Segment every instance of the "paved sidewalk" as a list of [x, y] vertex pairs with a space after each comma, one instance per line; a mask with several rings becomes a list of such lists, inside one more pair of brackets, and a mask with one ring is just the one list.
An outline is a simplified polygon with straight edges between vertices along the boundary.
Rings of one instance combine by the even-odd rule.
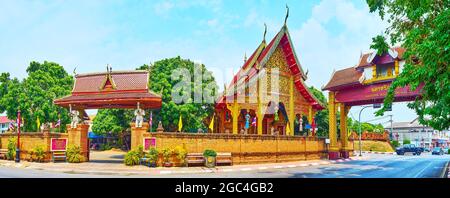
[[244, 165], [220, 166], [215, 168], [197, 167], [173, 167], [169, 168], [163, 167], [150, 168], [145, 166], [126, 166], [122, 163], [87, 162], [78, 164], [68, 163], [37, 163], [24, 161], [20, 163], [16, 163], [13, 161], [0, 160], [0, 166], [16, 167], [17, 168], [41, 170], [76, 174], [77, 173], [94, 174], [117, 175], [156, 175], [179, 174], [202, 173], [225, 172], [234, 172], [273, 169], [281, 169], [314, 166], [318, 166], [354, 160], [362, 160], [370, 157], [364, 156], [362, 157], [353, 157], [349, 159], [331, 160], [315, 160], [281, 163], [259, 164]]

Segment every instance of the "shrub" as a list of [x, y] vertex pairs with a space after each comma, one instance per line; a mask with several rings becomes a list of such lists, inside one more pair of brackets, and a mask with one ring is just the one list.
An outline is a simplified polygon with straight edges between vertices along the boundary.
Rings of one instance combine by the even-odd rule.
[[450, 148], [448, 151], [448, 154], [450, 154]]
[[141, 145], [139, 145], [136, 151], [138, 154], [139, 158], [140, 158], [144, 157], [145, 153], [144, 152], [143, 146]]
[[8, 149], [6, 156], [8, 160], [14, 160], [14, 159], [16, 155], [16, 149], [17, 139], [16, 137], [12, 137], [8, 139], [7, 149]]
[[108, 143], [104, 144], [101, 144], [99, 150], [103, 151], [107, 150], [111, 150], [113, 147]]
[[83, 161], [84, 161], [84, 156], [81, 155], [81, 150], [79, 146], [75, 145], [68, 145], [66, 153], [67, 161], [70, 163], [79, 163]]
[[207, 149], [203, 152], [203, 156], [206, 157], [216, 157], [217, 155], [216, 151]]
[[172, 154], [173, 154], [173, 150], [168, 148], [166, 148], [162, 150], [162, 154], [163, 156], [164, 162], [167, 162], [165, 163], [169, 162], [169, 160]]
[[44, 147], [40, 145], [35, 147], [34, 147], [32, 151], [34, 158], [37, 162], [42, 162], [42, 161], [45, 157], [46, 154], [43, 148]]
[[399, 142], [396, 140], [392, 141], [391, 140], [391, 145], [395, 148], [400, 146]]
[[150, 148], [148, 155], [147, 153], [147, 158], [149, 158], [150, 162], [154, 162], [155, 163], [157, 162], [159, 153], [157, 149], [155, 148]]
[[140, 158], [139, 153], [137, 150], [132, 150], [130, 151], [125, 155], [124, 162], [125, 165], [130, 166], [138, 165], [139, 163]]
[[174, 150], [175, 155], [176, 153], [177, 159], [179, 159], [182, 165], [183, 164], [185, 163], [185, 159], [187, 154], [187, 150], [181, 146], [176, 146]]
[[403, 145], [407, 144], [411, 144], [411, 141], [408, 139], [404, 139], [403, 141]]

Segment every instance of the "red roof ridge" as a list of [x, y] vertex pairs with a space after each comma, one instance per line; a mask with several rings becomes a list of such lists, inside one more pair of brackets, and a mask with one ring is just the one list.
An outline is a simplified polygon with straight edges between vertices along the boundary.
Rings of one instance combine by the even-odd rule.
[[124, 74], [141, 73], [145, 73], [149, 71], [145, 70], [118, 70], [120, 71], [103, 72], [96, 72], [88, 73], [78, 74], [74, 76], [77, 77], [85, 77], [92, 76], [105, 75], [109, 73], [112, 74]]

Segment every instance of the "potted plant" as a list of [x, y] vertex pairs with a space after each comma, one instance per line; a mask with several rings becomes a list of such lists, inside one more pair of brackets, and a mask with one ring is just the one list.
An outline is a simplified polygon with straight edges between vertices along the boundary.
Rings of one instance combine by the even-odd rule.
[[149, 150], [149, 154], [148, 152], [147, 157], [149, 161], [149, 167], [155, 167], [157, 166], [157, 162], [159, 154], [158, 150], [156, 148], [152, 148]]
[[216, 151], [207, 149], [203, 153], [203, 155], [205, 159], [205, 166], [209, 168], [214, 168], [216, 164], [216, 158], [217, 154]]
[[85, 160], [83, 155], [81, 154], [81, 150], [80, 146], [74, 145], [68, 145], [66, 153], [67, 161], [70, 163], [80, 163], [84, 161]]
[[34, 158], [32, 158], [38, 162], [42, 162], [44, 160], [46, 152], [45, 154], [45, 152], [42, 146], [36, 146], [32, 151], [32, 156], [34, 156]]
[[167, 148], [166, 148], [162, 150], [163, 159], [164, 161], [163, 163], [164, 167], [170, 167], [172, 166], [172, 162], [170, 162], [170, 157], [172, 156], [173, 152], [171, 149]]
[[176, 155], [176, 157], [179, 161], [181, 166], [185, 166], [187, 165], [186, 162], [187, 151], [184, 147], [180, 146], [176, 146], [174, 150], [174, 152]]

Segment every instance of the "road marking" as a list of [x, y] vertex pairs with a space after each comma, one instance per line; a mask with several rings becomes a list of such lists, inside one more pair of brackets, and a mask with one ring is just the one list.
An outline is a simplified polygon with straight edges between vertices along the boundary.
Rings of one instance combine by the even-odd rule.
[[203, 170], [203, 172], [209, 173], [213, 172], [213, 170]]
[[161, 171], [158, 173], [163, 174], [171, 174], [173, 172], [171, 171]]
[[304, 167], [308, 166], [308, 164], [301, 164], [298, 166]]
[[416, 178], [421, 174], [431, 165], [432, 165], [432, 162], [429, 162], [429, 164], [427, 166], [414, 176], [414, 178]]
[[268, 169], [268, 167], [258, 167], [259, 170], [263, 170]]
[[284, 166], [274, 166], [275, 169], [279, 169], [284, 168]]
[[222, 172], [232, 172], [234, 170], [232, 169], [223, 169]]
[[298, 167], [296, 165], [288, 165], [287, 167], [291, 168]]
[[318, 163], [311, 163], [312, 166], [316, 166], [320, 164]]
[[239, 170], [244, 171], [249, 171], [253, 169], [251, 168], [242, 168]]

